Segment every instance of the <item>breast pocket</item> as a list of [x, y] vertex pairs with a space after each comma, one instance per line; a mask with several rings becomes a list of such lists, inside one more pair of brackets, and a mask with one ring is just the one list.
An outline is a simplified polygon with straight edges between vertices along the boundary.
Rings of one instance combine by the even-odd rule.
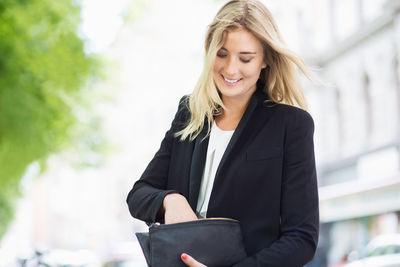
[[249, 148], [246, 152], [246, 160], [249, 161], [269, 160], [271, 159], [278, 158], [282, 157], [283, 152], [281, 147], [273, 147], [261, 148], [257, 147], [255, 148]]

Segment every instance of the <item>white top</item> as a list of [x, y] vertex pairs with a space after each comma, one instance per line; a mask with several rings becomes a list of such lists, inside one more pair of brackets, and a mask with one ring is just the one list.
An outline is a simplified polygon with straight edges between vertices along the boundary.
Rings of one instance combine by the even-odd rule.
[[231, 138], [233, 134], [234, 130], [226, 131], [222, 130], [218, 127], [214, 121], [210, 134], [207, 152], [206, 161], [201, 184], [196, 211], [199, 218], [205, 218], [206, 216], [209, 201], [217, 169], [224, 153]]

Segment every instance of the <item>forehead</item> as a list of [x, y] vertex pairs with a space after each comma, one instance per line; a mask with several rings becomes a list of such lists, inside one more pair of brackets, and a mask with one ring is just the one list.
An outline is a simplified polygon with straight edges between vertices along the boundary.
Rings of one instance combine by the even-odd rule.
[[224, 42], [223, 47], [227, 49], [228, 51], [233, 53], [238, 52], [246, 51], [251, 52], [259, 52], [263, 50], [262, 44], [261, 43], [252, 33], [247, 30], [243, 29], [234, 29], [236, 30], [232, 30], [228, 31]]

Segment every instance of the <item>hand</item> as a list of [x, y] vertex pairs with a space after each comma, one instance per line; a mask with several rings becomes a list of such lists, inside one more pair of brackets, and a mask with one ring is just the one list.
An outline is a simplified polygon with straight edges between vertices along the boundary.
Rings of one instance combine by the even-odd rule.
[[184, 263], [188, 266], [193, 267], [207, 267], [207, 266], [197, 261], [192, 257], [189, 255], [185, 253], [182, 253], [181, 258]]
[[185, 197], [176, 193], [172, 193], [174, 194], [169, 194], [164, 198], [163, 203], [164, 212], [165, 224], [169, 224], [190, 221], [197, 220], [197, 216], [191, 208]]

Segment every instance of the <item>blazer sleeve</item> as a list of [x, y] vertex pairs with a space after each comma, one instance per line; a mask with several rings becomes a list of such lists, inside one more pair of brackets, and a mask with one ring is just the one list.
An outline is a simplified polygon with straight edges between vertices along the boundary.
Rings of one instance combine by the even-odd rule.
[[314, 124], [312, 117], [306, 112], [302, 110], [297, 112], [287, 127], [285, 138], [285, 146], [283, 172], [281, 191], [281, 235], [279, 239], [274, 242], [268, 247], [264, 248], [255, 254], [234, 265], [235, 267], [256, 266], [285, 266], [290, 267], [303, 266], [313, 258], [317, 246], [319, 229], [319, 221], [318, 192], [313, 142]]
[[175, 115], [170, 128], [166, 133], [162, 141], [159, 149], [153, 158], [150, 162], [138, 181], [134, 184], [127, 197], [127, 202], [131, 215], [136, 218], [144, 221], [148, 224], [155, 222], [163, 222], [165, 216], [160, 211], [164, 198], [167, 194], [174, 193], [180, 193], [174, 190], [166, 190], [169, 169], [169, 165], [172, 148], [172, 143], [174, 138], [174, 134], [181, 125], [187, 111], [187, 104], [188, 96], [184, 96], [180, 101], [177, 113]]

